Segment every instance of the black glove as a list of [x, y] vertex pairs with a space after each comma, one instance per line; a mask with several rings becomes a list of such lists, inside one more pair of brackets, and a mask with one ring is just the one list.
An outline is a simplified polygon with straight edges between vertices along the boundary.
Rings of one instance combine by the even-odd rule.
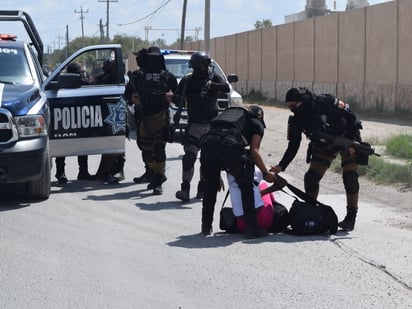
[[204, 85], [203, 85], [201, 89], [200, 96], [202, 97], [206, 96], [208, 92], [210, 89], [212, 82], [211, 80], [207, 80]]

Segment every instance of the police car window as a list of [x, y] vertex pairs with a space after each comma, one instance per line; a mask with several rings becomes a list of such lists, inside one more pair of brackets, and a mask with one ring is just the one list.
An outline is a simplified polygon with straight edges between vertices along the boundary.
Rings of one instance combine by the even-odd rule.
[[115, 83], [116, 79], [116, 61], [113, 55], [113, 51], [108, 49], [103, 50], [95, 50], [86, 52], [80, 55], [73, 60], [69, 63], [63, 71], [71, 73], [76, 73], [80, 74], [82, 81], [82, 85], [86, 86], [104, 84], [111, 84]]
[[165, 63], [167, 70], [173, 74], [177, 79], [181, 79], [183, 77], [188, 73], [192, 71], [192, 70], [189, 66], [189, 60], [185, 59], [165, 59]]
[[2, 83], [21, 84], [33, 84], [33, 78], [32, 78], [27, 60], [22, 49], [16, 48], [0, 48], [0, 68], [1, 66], [0, 75], [0, 80]]

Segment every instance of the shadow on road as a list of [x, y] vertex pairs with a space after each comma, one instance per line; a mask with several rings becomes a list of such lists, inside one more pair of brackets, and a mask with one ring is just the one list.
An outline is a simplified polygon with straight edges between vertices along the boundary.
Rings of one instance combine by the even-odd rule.
[[25, 184], [0, 184], [0, 212], [5, 211], [15, 210], [30, 206], [34, 204], [40, 203], [44, 201], [44, 199], [30, 199], [26, 197], [26, 188]]
[[[150, 211], [159, 211], [167, 209], [182, 209], [180, 210], [187, 209], [191, 209], [193, 208], [188, 205], [197, 203], [194, 201], [190, 203], [183, 203], [173, 200], [175, 201], [165, 201], [145, 203], [135, 203], [136, 207], [138, 207], [143, 210]], [[150, 191], [149, 195], [152, 195]]]
[[210, 236], [205, 236], [200, 234], [184, 235], [178, 237], [176, 241], [167, 243], [168, 246], [195, 249], [214, 248], [227, 246], [240, 241], [249, 244], [258, 244], [264, 242], [275, 242], [290, 243], [314, 241], [318, 242], [321, 241], [327, 241], [334, 242], [338, 240], [350, 238], [347, 232], [339, 231], [338, 233], [332, 236], [328, 234], [305, 236], [298, 236], [281, 233], [269, 234], [265, 237], [254, 239], [245, 239], [243, 234], [230, 234], [223, 232], [217, 232]]

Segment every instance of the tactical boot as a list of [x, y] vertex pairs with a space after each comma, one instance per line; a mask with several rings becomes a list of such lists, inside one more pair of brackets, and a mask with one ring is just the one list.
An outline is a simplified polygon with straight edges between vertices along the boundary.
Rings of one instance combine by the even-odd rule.
[[56, 172], [55, 176], [59, 183], [67, 183], [68, 181], [68, 180], [65, 174], [65, 158], [63, 157], [59, 157], [57, 158], [56, 159]]
[[93, 175], [91, 175], [87, 172], [79, 172], [78, 176], [77, 177], [78, 180], [94, 180], [96, 177]]
[[86, 156], [78, 156], [77, 161], [78, 159], [79, 168], [79, 172], [77, 178], [79, 180], [93, 180], [95, 179], [94, 175], [90, 175], [88, 171], [88, 157]]
[[189, 198], [190, 187], [190, 183], [188, 182], [183, 182], [181, 185], [181, 190], [176, 192], [175, 197], [176, 195], [176, 198], [181, 200], [185, 202], [188, 201], [189, 201], [190, 197]]
[[56, 173], [55, 177], [57, 178], [59, 184], [60, 183], [67, 183], [68, 181], [68, 180], [64, 172], [59, 172], [61, 173]]
[[264, 237], [269, 233], [265, 230], [260, 229], [255, 226], [251, 227], [246, 227], [244, 234], [245, 238], [248, 239], [252, 239]]
[[355, 222], [356, 221], [357, 209], [347, 207], [347, 213], [343, 221], [339, 222], [338, 225], [340, 228], [346, 231], [350, 231], [354, 230]]
[[205, 186], [205, 182], [204, 180], [200, 180], [198, 183], [197, 190], [196, 199], [202, 199], [204, 194]]
[[201, 229], [201, 234], [205, 236], [211, 235], [213, 231], [211, 226], [210, 225], [206, 225], [202, 224]]
[[150, 168], [146, 168], [145, 173], [142, 175], [138, 177], [133, 178], [133, 181], [138, 184], [145, 183], [150, 183], [153, 177], [153, 172]]
[[112, 176], [115, 178], [119, 181], [121, 181], [125, 179], [125, 175], [123, 170], [119, 172]]
[[162, 185], [162, 176], [164, 175], [159, 174], [155, 173], [157, 174], [154, 174], [152, 183], [151, 183], [153, 186], [153, 195], [161, 195], [163, 194]]
[[[147, 186], [147, 190], [150, 190], [154, 189], [155, 185], [155, 180], [153, 176], [152, 177], [150, 182]], [[168, 178], [164, 175], [161, 175], [161, 184], [165, 182], [167, 179]]]

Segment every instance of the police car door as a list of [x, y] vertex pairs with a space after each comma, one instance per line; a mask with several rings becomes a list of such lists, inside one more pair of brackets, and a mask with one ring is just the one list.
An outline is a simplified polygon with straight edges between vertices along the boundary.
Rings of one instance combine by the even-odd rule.
[[[51, 119], [50, 130], [50, 155], [54, 157], [111, 153], [124, 153], [125, 145], [126, 121], [126, 105], [123, 98], [124, 88], [124, 69], [120, 45], [116, 44], [110, 45], [99, 45], [86, 47], [73, 54], [52, 72], [43, 85], [47, 97], [49, 102]], [[80, 68], [80, 72], [72, 72], [73, 67]]]

